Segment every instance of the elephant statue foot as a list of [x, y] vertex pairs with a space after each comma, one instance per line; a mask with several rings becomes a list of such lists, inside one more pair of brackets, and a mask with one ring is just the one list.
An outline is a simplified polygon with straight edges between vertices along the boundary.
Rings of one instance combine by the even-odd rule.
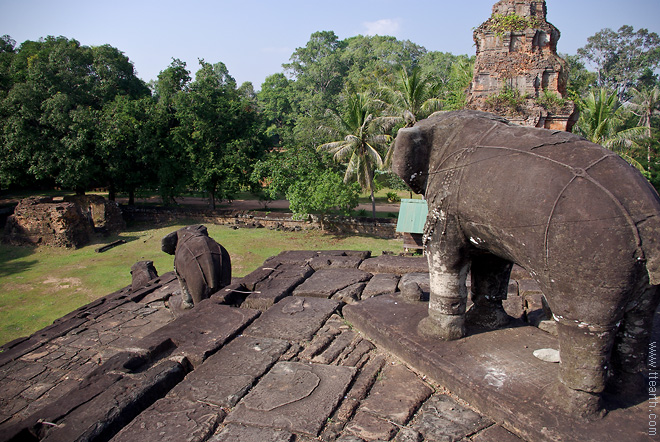
[[509, 324], [512, 318], [505, 311], [500, 300], [500, 302], [490, 302], [483, 304], [474, 304], [466, 313], [466, 322], [471, 326], [489, 330], [493, 330], [504, 327]]
[[562, 383], [558, 383], [552, 388], [550, 388], [547, 394], [551, 402], [556, 404], [569, 414], [574, 415], [583, 420], [590, 421], [594, 421], [602, 418], [608, 413], [602, 406], [602, 399], [600, 395], [579, 390], [569, 388]]
[[417, 330], [420, 335], [429, 338], [433, 338], [447, 341], [460, 339], [465, 336], [465, 317], [461, 315], [435, 315], [433, 316], [428, 316], [421, 320], [418, 326]]

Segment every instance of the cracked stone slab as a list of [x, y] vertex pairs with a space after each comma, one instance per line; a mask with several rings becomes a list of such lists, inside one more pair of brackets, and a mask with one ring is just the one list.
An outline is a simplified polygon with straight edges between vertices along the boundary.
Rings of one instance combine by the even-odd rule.
[[263, 428], [252, 426], [246, 426], [235, 424], [228, 424], [219, 430], [208, 442], [291, 442], [293, 439], [293, 434], [287, 431], [268, 428]]
[[384, 295], [343, 307], [342, 311], [345, 318], [382, 350], [389, 351], [419, 371], [431, 378], [496, 422], [506, 422], [507, 429], [527, 440], [579, 440], [588, 441], [617, 440], [643, 440], [647, 437], [649, 400], [623, 409], [608, 404], [609, 397], [605, 396], [605, 404], [610, 410], [605, 417], [592, 422], [587, 422], [564, 412], [548, 392], [558, 383], [558, 366], [538, 360], [532, 353], [536, 348], [556, 348], [556, 338], [531, 326], [512, 327], [480, 333], [468, 331], [468, 336], [454, 341], [440, 341], [419, 335], [417, 329], [419, 322], [428, 315], [428, 305], [404, 303], [398, 296]]
[[283, 429], [296, 433], [301, 433], [313, 436], [317, 435], [345, 393], [356, 372], [356, 368], [341, 366], [333, 366], [293, 362], [279, 362], [262, 378], [256, 386], [236, 407], [226, 418], [226, 422], [232, 422], [241, 424]]
[[400, 276], [407, 273], [413, 273], [417, 272], [424, 273], [429, 273], [428, 264], [426, 256], [418, 257], [411, 257], [391, 255], [381, 255], [379, 256], [367, 259], [360, 265], [359, 269], [372, 273], [392, 273]]
[[169, 393], [172, 395], [222, 407], [232, 407], [243, 397], [252, 386], [257, 378], [263, 375], [289, 347], [289, 342], [275, 339], [240, 336], [236, 338], [209, 358], [197, 369], [190, 374]]
[[519, 438], [515, 435], [502, 427], [497, 425], [492, 426], [487, 428], [471, 438], [472, 442], [523, 442], [523, 440]]
[[207, 299], [197, 305], [187, 313], [157, 330], [137, 343], [138, 348], [147, 348], [157, 342], [169, 339], [177, 346], [172, 355], [179, 355], [186, 356], [195, 367], [199, 366], [205, 359], [237, 334], [260, 314], [257, 310], [230, 307], [225, 305], [216, 304]]
[[412, 427], [424, 436], [424, 439], [430, 441], [438, 441], [445, 440], [458, 441], [483, 429], [493, 424], [491, 420], [480, 415], [474, 411], [459, 404], [449, 396], [445, 395], [433, 395], [422, 407]]
[[410, 418], [420, 406], [432, 393], [432, 389], [413, 372], [405, 366], [400, 364], [387, 364], [381, 372], [381, 379], [376, 382], [369, 395], [360, 406], [360, 410], [380, 417], [399, 425], [405, 425]]
[[328, 268], [317, 271], [309, 278], [294, 290], [293, 296], [302, 296], [326, 298], [330, 298], [335, 293], [349, 286], [362, 282], [366, 282], [371, 278], [371, 274], [358, 269], [351, 268], [343, 269]]
[[332, 300], [317, 298], [293, 297], [286, 297], [270, 308], [249, 326], [242, 334], [257, 337], [267, 337], [292, 341], [309, 341], [325, 322], [335, 311], [341, 303]]
[[227, 415], [221, 408], [200, 402], [169, 395], [157, 401], [150, 407], [139, 415], [118, 433], [110, 442], [129, 442], [157, 440], [161, 442], [199, 442], [207, 440], [211, 435], [220, 421]]
[[396, 292], [399, 279], [398, 275], [386, 273], [382, 273], [378, 274], [374, 274], [372, 278], [370, 279], [362, 293], [362, 299], [366, 299], [375, 296], [386, 294], [390, 294]]
[[317, 271], [322, 269], [331, 268], [358, 268], [363, 260], [361, 256], [339, 256], [326, 255], [320, 256], [311, 259], [309, 263], [313, 269]]

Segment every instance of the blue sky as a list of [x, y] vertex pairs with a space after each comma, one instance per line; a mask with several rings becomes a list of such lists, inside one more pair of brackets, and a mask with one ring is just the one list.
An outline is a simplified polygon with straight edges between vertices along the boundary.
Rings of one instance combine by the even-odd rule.
[[[124, 0], [0, 0], [0, 35], [8, 34], [19, 43], [51, 35], [73, 38], [88, 46], [110, 44], [125, 53], [134, 64], [139, 76], [146, 81], [153, 79], [176, 58], [185, 61], [192, 72], [197, 70], [199, 57], [211, 63], [224, 62], [237, 82], [251, 81], [258, 91], [266, 76], [279, 72], [297, 47], [304, 46], [314, 31], [333, 30], [341, 40], [356, 35], [392, 35], [402, 40], [409, 40], [430, 50], [473, 55], [472, 29], [490, 17], [495, 0], [429, 1], [351, 0], [316, 1], [282, 0], [273, 1], [245, 0], [235, 1], [177, 0], [128, 1]], [[562, 35], [558, 47], [560, 52], [572, 54], [587, 43], [587, 38], [605, 27], [617, 29], [624, 24], [660, 33], [660, 0], [547, 0], [548, 20], [560, 29]]]

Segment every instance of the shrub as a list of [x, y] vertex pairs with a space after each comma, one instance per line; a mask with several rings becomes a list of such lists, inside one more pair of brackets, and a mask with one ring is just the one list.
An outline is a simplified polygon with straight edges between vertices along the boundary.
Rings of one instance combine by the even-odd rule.
[[392, 191], [386, 193], [387, 201], [391, 203], [399, 202], [401, 199], [396, 192]]
[[567, 100], [561, 97], [557, 94], [551, 91], [544, 89], [542, 93], [536, 100], [539, 105], [547, 110], [551, 112], [558, 113], [567, 104]]

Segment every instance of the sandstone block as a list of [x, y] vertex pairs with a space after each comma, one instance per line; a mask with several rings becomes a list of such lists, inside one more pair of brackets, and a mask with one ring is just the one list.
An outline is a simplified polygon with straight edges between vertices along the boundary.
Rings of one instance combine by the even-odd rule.
[[226, 422], [240, 423], [246, 425], [257, 425], [315, 436], [319, 433], [329, 416], [342, 398], [356, 371], [352, 367], [332, 366], [291, 362], [279, 362], [261, 379], [257, 385], [236, 407], [227, 417]]
[[329, 298], [340, 290], [358, 283], [367, 281], [371, 278], [371, 274], [358, 269], [350, 268], [352, 269], [323, 269], [316, 272], [293, 291], [294, 296], [305, 296], [312, 297]]
[[267, 337], [292, 341], [309, 341], [328, 318], [332, 315], [339, 305], [338, 301], [316, 298], [292, 297], [286, 297], [270, 308], [257, 320], [243, 332], [244, 335], [258, 337]]

